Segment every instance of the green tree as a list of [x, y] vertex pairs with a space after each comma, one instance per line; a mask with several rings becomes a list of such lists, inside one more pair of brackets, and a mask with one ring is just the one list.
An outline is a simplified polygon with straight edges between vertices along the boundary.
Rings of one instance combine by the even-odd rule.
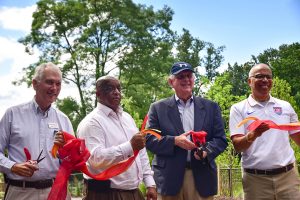
[[230, 77], [230, 73], [228, 72], [224, 72], [224, 73], [217, 77], [212, 85], [206, 95], [207, 98], [217, 102], [221, 109], [222, 115], [224, 121], [225, 131], [228, 139], [229, 145], [224, 153], [223, 153], [219, 156], [217, 160], [220, 165], [232, 168], [233, 167], [239, 165], [239, 160], [231, 142], [230, 137], [229, 129], [228, 124], [229, 126], [229, 120], [230, 108], [233, 104], [238, 102], [246, 98], [246, 95], [236, 96], [238, 95], [233, 95], [232, 91], [234, 87], [233, 86]]
[[295, 100], [294, 96], [292, 96], [292, 92], [291, 90], [292, 88], [289, 83], [285, 80], [281, 79], [278, 77], [274, 77], [273, 80], [273, 86], [271, 91], [271, 95], [282, 100], [284, 100], [290, 103], [298, 115], [300, 114], [299, 109]]
[[[195, 95], [203, 95], [204, 91], [201, 90], [203, 85], [208, 85], [213, 78], [218, 75], [217, 69], [219, 68], [223, 60], [222, 52], [225, 48], [225, 46], [215, 48], [212, 43], [203, 41], [198, 38], [193, 37], [187, 29], [183, 29], [183, 34], [178, 36], [176, 42], [176, 48], [177, 52], [174, 60], [180, 61], [184, 61], [190, 63], [195, 69], [195, 76], [196, 76], [194, 92]], [[203, 75], [199, 73], [200, 68], [205, 68], [205, 74]]]
[[222, 46], [215, 48], [213, 44], [209, 42], [207, 42], [206, 45], [206, 55], [205, 55], [202, 63], [201, 66], [205, 67], [206, 71], [206, 75], [211, 82], [215, 76], [216, 77], [218, 74], [217, 70], [220, 66], [222, 63], [224, 59], [223, 55], [221, 53], [224, 51], [225, 47], [226, 46]]
[[232, 87], [231, 92], [231, 94], [239, 96], [247, 94], [251, 93], [250, 92], [249, 87], [247, 82], [248, 76], [248, 74], [250, 70], [253, 65], [253, 63], [248, 62], [242, 65], [239, 65], [236, 63], [233, 65], [228, 64], [228, 69], [225, 71], [228, 72], [228, 78], [230, 83]]
[[[41, 0], [37, 2], [37, 8], [33, 15], [32, 29], [30, 34], [19, 41], [25, 45], [27, 53], [32, 53], [36, 47], [41, 53], [38, 63], [33, 64], [25, 69], [25, 73], [24, 77], [21, 81], [30, 81], [35, 66], [44, 61], [50, 61], [62, 65], [63, 79], [77, 86], [80, 102], [72, 101], [78, 109], [72, 113], [69, 109], [68, 111], [72, 121], [79, 121], [95, 106], [94, 83], [98, 77], [108, 74], [113, 74], [126, 77], [126, 73], [133, 73], [138, 71], [140, 67], [143, 68], [143, 61], [148, 63], [149, 70], [156, 66], [150, 58], [153, 55], [161, 48], [169, 46], [168, 43], [172, 42], [173, 34], [169, 28], [172, 18], [173, 12], [169, 7], [165, 7], [161, 10], [153, 11], [153, 7], [147, 7], [143, 5], [136, 5], [130, 0], [63, 0], [59, 1], [53, 0]], [[66, 99], [67, 102], [61, 101], [57, 103], [63, 110], [71, 99]], [[141, 79], [147, 84], [148, 78], [142, 75]], [[131, 82], [126, 82], [127, 85], [134, 85], [136, 81]], [[158, 84], [153, 81], [151, 85], [157, 88]], [[129, 98], [130, 93], [125, 90], [125, 96]], [[140, 57], [143, 51], [148, 57]], [[148, 75], [156, 77], [155, 73]], [[141, 91], [144, 87], [136, 89]]]

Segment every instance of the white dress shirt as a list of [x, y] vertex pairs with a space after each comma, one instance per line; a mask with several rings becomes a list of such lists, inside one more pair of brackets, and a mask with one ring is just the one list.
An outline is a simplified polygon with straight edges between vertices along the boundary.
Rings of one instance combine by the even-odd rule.
[[[133, 150], [130, 143], [131, 137], [139, 131], [135, 124], [133, 118], [120, 107], [119, 108], [117, 113], [105, 105], [98, 103], [97, 108], [96, 108], [82, 120], [78, 127], [77, 133], [79, 138], [85, 139], [85, 143], [91, 154], [88, 163], [89, 170], [94, 174], [98, 174], [111, 165], [116, 164], [133, 156]], [[143, 180], [147, 188], [148, 187], [156, 185], [153, 178], [153, 173], [150, 167], [146, 150], [144, 147], [139, 153], [132, 165], [123, 173], [110, 179], [112, 188], [129, 190], [138, 188], [139, 185]], [[85, 174], [85, 178], [89, 178]]]

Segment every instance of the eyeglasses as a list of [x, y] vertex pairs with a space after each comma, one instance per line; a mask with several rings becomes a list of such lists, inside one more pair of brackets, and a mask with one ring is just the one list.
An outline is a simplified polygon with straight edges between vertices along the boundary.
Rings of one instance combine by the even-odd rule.
[[186, 74], [181, 74], [175, 75], [175, 78], [181, 80], [187, 77], [189, 79], [191, 79], [193, 77], [193, 73], [190, 73]]
[[264, 74], [257, 74], [253, 76], [249, 76], [252, 77], [256, 79], [262, 80], [265, 79], [265, 78], [269, 80], [273, 78], [272, 75]]
[[105, 86], [103, 87], [103, 91], [106, 93], [110, 93], [115, 91], [116, 90], [120, 93], [122, 93], [122, 90], [120, 86], [115, 86], [117, 87], [110, 85]]

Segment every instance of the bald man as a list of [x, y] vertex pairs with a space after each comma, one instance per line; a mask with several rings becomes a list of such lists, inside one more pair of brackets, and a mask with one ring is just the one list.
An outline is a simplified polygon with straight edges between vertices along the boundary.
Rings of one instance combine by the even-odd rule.
[[249, 73], [248, 80], [248, 84], [251, 89], [251, 95], [246, 99], [232, 106], [230, 112], [230, 118], [229, 122], [231, 138], [234, 146], [237, 151], [242, 153], [243, 180], [244, 200], [273, 200], [277, 199], [292, 200], [300, 199], [300, 194], [299, 189], [300, 183], [296, 166], [294, 152], [290, 145], [289, 138], [291, 138], [300, 146], [300, 131], [285, 131], [274, 129], [270, 129], [267, 124], [263, 123], [253, 131], [249, 131], [245, 128], [253, 121], [251, 121], [237, 128], [237, 124], [246, 118], [252, 116], [264, 120], [271, 120], [278, 124], [283, 124], [287, 123], [298, 122], [298, 117], [291, 105], [287, 102], [273, 97], [269, 94], [272, 87], [272, 72], [269, 66], [261, 63], [253, 66]]

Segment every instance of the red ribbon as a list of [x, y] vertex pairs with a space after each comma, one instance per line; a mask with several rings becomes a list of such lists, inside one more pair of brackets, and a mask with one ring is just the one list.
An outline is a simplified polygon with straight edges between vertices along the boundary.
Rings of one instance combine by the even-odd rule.
[[252, 131], [254, 130], [263, 123], [267, 124], [269, 127], [270, 128], [276, 129], [289, 131], [294, 130], [300, 130], [300, 124], [299, 122], [295, 123], [281, 124], [279, 125], [274, 122], [270, 120], [261, 120], [255, 117], [248, 117], [241, 121], [237, 126], [238, 127], [239, 127], [247, 122], [251, 120], [255, 120], [247, 127], [247, 130]]
[[[55, 145], [53, 146], [52, 151], [53, 156], [55, 157], [57, 149], [58, 149], [59, 156], [62, 162], [56, 176], [56, 178], [49, 195], [47, 200], [65, 200], [67, 193], [67, 182], [70, 175], [73, 170], [78, 170], [82, 172], [92, 178], [98, 180], [106, 180], [122, 173], [130, 167], [140, 151], [134, 151], [134, 155], [128, 159], [121, 162], [117, 164], [112, 166], [100, 173], [95, 175], [90, 173], [86, 165], [86, 162], [90, 156], [88, 149], [86, 148], [84, 140], [76, 138], [72, 135], [64, 131], [63, 133], [66, 143], [63, 147], [60, 148]], [[153, 130], [143, 130], [141, 134], [152, 134], [159, 138], [161, 137]]]
[[[62, 161], [59, 169], [56, 175], [56, 177], [54, 183], [48, 196], [48, 200], [64, 200], [66, 199], [67, 191], [67, 182], [72, 171], [74, 170], [78, 170], [82, 171], [83, 168], [86, 167], [86, 162], [90, 156], [90, 154], [85, 145], [85, 141], [81, 139], [77, 139], [73, 136], [74, 139], [69, 140], [63, 147], [58, 149], [60, 159]], [[64, 131], [64, 136], [69, 136], [71, 135], [65, 132]]]
[[189, 132], [191, 133], [194, 144], [199, 147], [201, 144], [205, 144], [206, 142], [206, 138], [205, 138], [207, 134], [205, 131], [200, 131], [198, 132], [192, 131]]

